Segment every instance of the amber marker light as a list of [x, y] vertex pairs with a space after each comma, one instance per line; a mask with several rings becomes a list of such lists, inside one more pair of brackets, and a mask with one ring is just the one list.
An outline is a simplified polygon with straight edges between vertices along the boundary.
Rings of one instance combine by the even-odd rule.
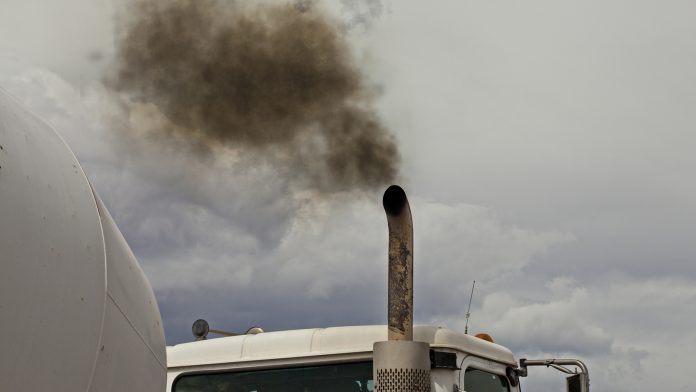
[[478, 333], [480, 334], [476, 334], [475, 337], [492, 343], [495, 343], [493, 339], [489, 334], [483, 333]]

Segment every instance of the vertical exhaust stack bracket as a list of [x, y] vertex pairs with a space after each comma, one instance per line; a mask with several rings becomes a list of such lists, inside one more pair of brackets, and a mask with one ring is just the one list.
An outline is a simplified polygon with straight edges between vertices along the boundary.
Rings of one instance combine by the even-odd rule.
[[373, 347], [373, 374], [376, 392], [431, 392], [429, 343], [413, 341], [413, 229], [410, 207], [404, 190], [400, 186], [392, 185], [384, 193], [383, 204], [387, 217], [389, 232], [388, 269], [388, 341], [375, 343]]

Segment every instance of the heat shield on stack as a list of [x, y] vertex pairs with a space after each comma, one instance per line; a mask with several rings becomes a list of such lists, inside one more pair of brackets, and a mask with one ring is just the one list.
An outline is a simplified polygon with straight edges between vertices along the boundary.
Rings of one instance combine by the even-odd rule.
[[375, 392], [401, 392], [405, 391], [416, 392], [429, 392], [431, 383], [430, 378], [429, 344], [424, 342], [404, 341], [388, 341], [384, 342], [376, 342], [373, 347], [374, 353], [373, 361], [375, 386]]

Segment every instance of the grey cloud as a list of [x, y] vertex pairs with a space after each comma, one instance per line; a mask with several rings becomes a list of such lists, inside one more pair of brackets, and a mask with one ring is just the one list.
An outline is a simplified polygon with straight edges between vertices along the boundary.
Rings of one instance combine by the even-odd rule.
[[[416, 319], [462, 330], [471, 280], [477, 279], [470, 330], [490, 332], [518, 356], [582, 354], [593, 375], [593, 388], [609, 391], [688, 389], [691, 363], [674, 358], [687, 357], [696, 345], [695, 254], [690, 235], [696, 230], [694, 167], [694, 93], [693, 4], [644, 1], [588, 2], [577, 5], [542, 0], [515, 4], [443, 2], [434, 8], [417, 2], [398, 2], [364, 33], [349, 36], [371, 55], [369, 77], [384, 86], [378, 109], [387, 126], [398, 133], [416, 221]], [[110, 132], [94, 113], [120, 117], [118, 109], [105, 104], [98, 88], [72, 88], [83, 65], [66, 68], [70, 55], [31, 39], [11, 57], [0, 57], [0, 83], [55, 124], [76, 152], [156, 287], [170, 343], [189, 340], [190, 323], [197, 317], [208, 317], [216, 326], [239, 331], [258, 323], [269, 329], [384, 322], [384, 271], [370, 272], [367, 267], [385, 268], [383, 217], [375, 194], [347, 204], [341, 212], [345, 228], [329, 220], [328, 205], [313, 204], [311, 195], [296, 194], [297, 199], [272, 202], [285, 193], [283, 182], [258, 165], [259, 176], [234, 170], [235, 160], [198, 162], [172, 152], [176, 146], [153, 148], [137, 144], [116, 149]], [[563, 377], [540, 368], [524, 381], [525, 390], [561, 390]], [[31, 50], [62, 58], [45, 65], [38, 56], [22, 57]], [[25, 70], [36, 61], [52, 71]], [[59, 16], [44, 24], [60, 31]], [[183, 184], [178, 175], [196, 178]], [[215, 168], [207, 175], [200, 175], [207, 166]]]
[[[217, 320], [241, 328], [239, 320], [247, 320], [246, 324], [265, 323], [268, 328], [366, 323], [383, 323], [385, 315], [386, 259], [386, 223], [377, 200], [363, 200], [344, 205], [335, 201], [326, 201], [300, 214], [278, 247], [265, 253], [260, 252], [250, 257], [242, 251], [234, 250], [226, 266], [218, 265], [215, 257], [207, 256], [208, 262], [174, 261], [154, 267], [147, 273], [155, 278], [155, 286], [160, 288], [165, 306], [174, 306], [182, 301], [209, 302], [211, 295], [204, 295], [196, 300], [200, 291], [214, 291], [218, 297], [229, 298], [241, 315], [235, 318], [205, 306]], [[521, 247], [531, 254], [555, 243], [556, 239], [538, 239], [536, 233], [502, 227], [485, 214], [478, 216], [467, 210], [481, 210], [470, 206], [446, 206], [413, 200], [413, 209], [422, 211], [421, 219], [442, 219], [442, 224], [454, 227], [452, 235], [464, 234], [463, 226], [473, 232], [476, 225], [496, 227], [491, 233], [499, 234], [484, 243], [473, 246], [479, 253], [481, 265], [487, 264], [485, 275], [503, 271], [505, 267], [495, 267], [497, 261], [505, 261], [505, 256], [500, 256], [500, 249]], [[434, 252], [434, 260], [422, 260], [416, 255], [417, 265], [438, 262], [444, 272], [454, 277], [442, 282], [443, 274], [417, 274], [417, 315], [422, 321], [431, 314], [443, 314], [461, 306], [459, 299], [452, 295], [452, 290], [459, 292], [468, 288], [468, 281], [457, 278], [457, 273], [466, 273], [466, 263], [447, 262], [447, 253]], [[423, 235], [419, 241], [435, 248], [445, 248], [451, 238]], [[428, 218], [428, 213], [439, 209], [450, 210], [448, 214]], [[523, 264], [529, 256], [520, 251], [514, 261]], [[287, 312], [294, 313], [293, 317], [285, 318]], [[467, 223], [461, 224], [462, 217], [467, 217]], [[181, 305], [180, 309], [197, 308]], [[261, 319], [254, 321], [252, 315]], [[173, 332], [178, 339], [182, 336]]]
[[[386, 276], [386, 223], [378, 194], [341, 193], [329, 199], [300, 194], [284, 202], [291, 193], [273, 171], [260, 168], [250, 173], [235, 168], [235, 161], [199, 161], [196, 154], [172, 153], [183, 150], [162, 143], [150, 144], [145, 137], [128, 142], [109, 136], [111, 131], [102, 127], [85, 134], [90, 122], [77, 94], [48, 72], [27, 77], [26, 82], [35, 106], [41, 110], [66, 133], [66, 139], [78, 141], [76, 151], [106, 203], [150, 278], [160, 300], [170, 341], [175, 342], [187, 337], [186, 329], [182, 329], [195, 309], [206, 310], [206, 316], [240, 329], [242, 324], [262, 323], [273, 329], [288, 327], [382, 322], [384, 306], [361, 310], [359, 304], [383, 302]], [[417, 301], [421, 320], [457, 309], [471, 279], [470, 268], [477, 271], [476, 277], [486, 278], [517, 269], [529, 263], [535, 256], [572, 239], [568, 233], [537, 232], [501, 223], [494, 212], [482, 207], [462, 204], [445, 205], [413, 196], [412, 201], [416, 225]], [[114, 115], [121, 113], [107, 98], [101, 100], [88, 94], [86, 105], [102, 102], [101, 112]], [[119, 143], [116, 148], [98, 147], [99, 154], [80, 137], [93, 137]], [[43, 105], [38, 97], [54, 97], [68, 105], [68, 110]], [[219, 309], [235, 308], [235, 319]], [[206, 303], [220, 304], [230, 301], [230, 305], [216, 309]], [[38, 75], [47, 83], [32, 83]], [[93, 90], [92, 95], [109, 94], [102, 90]], [[321, 314], [310, 309], [323, 309]]]
[[[490, 333], [496, 341], [511, 348], [518, 358], [578, 357], [587, 363], [591, 371], [593, 384], [607, 390], [647, 390], [675, 382], [669, 377], [676, 371], [668, 371], [666, 366], [678, 365], [667, 358], [690, 346], [695, 338], [693, 334], [683, 332], [684, 328], [693, 328], [696, 324], [692, 316], [696, 310], [696, 284], [688, 279], [655, 279], [647, 282], [633, 278], [612, 276], [612, 280], [599, 282], [594, 286], [582, 287], [572, 278], [560, 276], [547, 281], [542, 290], [526, 290], [524, 286], [504, 278], [496, 282], [496, 287], [507, 287], [490, 292], [485, 285], [473, 309], [470, 331]], [[560, 388], [562, 379], [559, 374], [536, 369], [525, 382], [527, 389], [543, 390]], [[461, 316], [438, 320], [462, 330], [466, 320]]]
[[66, 0], [57, 2], [38, 0], [25, 1], [19, 0], [4, 0], [1, 6], [3, 11], [0, 15], [0, 50], [3, 54], [12, 53], [16, 64], [39, 65], [59, 74], [73, 84], [82, 86], [99, 77], [103, 69], [101, 65], [89, 59], [91, 53], [99, 52], [107, 58], [113, 54], [113, 13], [116, 3], [106, 0], [87, 1], [81, 0]]
[[466, 311], [464, 306], [470, 294], [471, 282], [476, 279], [480, 284], [491, 281], [500, 276], [512, 273], [524, 267], [541, 255], [553, 249], [561, 248], [574, 241], [573, 234], [558, 232], [540, 232], [507, 224], [501, 221], [493, 210], [479, 206], [460, 204], [450, 205], [433, 202], [416, 203], [413, 208], [415, 240], [414, 256], [416, 260], [415, 277], [416, 305], [425, 319], [436, 318], [450, 314], [462, 314]]
[[[695, 255], [690, 234], [696, 229], [695, 187], [688, 169], [696, 164], [692, 151], [694, 118], [688, 107], [693, 100], [693, 63], [696, 53], [682, 41], [696, 32], [688, 16], [694, 12], [692, 5], [659, 6], [650, 1], [600, 3], [591, 0], [575, 10], [555, 2], [539, 1], [522, 5], [446, 2], [431, 8], [409, 3], [400, 5], [392, 16], [375, 26], [374, 39], [364, 45], [380, 49], [374, 72], [386, 87], [382, 107], [392, 127], [404, 135], [404, 156], [413, 177], [412, 186], [424, 196], [446, 202], [460, 201], [493, 207], [503, 221], [541, 229], [574, 234], [575, 241], [546, 254], [539, 254], [517, 276], [533, 285], [559, 275], [570, 275], [586, 286], [610, 274], [651, 280], [657, 277], [696, 276]], [[434, 27], [426, 32], [419, 23]]]
[[481, 309], [481, 314], [493, 316], [484, 324], [493, 331], [506, 339], [502, 343], [516, 350], [538, 355], [542, 353], [567, 353], [581, 357], [585, 357], [610, 353], [613, 339], [604, 329], [590, 319], [586, 310], [591, 304], [591, 299], [587, 290], [577, 289], [567, 298], [546, 303], [532, 303], [526, 304], [513, 297], [500, 293], [493, 294], [487, 297]]
[[382, 0], [340, 0], [341, 7], [341, 11], [345, 19], [345, 29], [349, 30], [360, 29], [364, 31], [368, 29], [374, 20], [382, 16], [388, 7]]

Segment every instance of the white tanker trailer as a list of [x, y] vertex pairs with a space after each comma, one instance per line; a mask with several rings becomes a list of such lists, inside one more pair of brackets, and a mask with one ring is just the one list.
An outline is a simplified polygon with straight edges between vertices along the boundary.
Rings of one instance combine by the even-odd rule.
[[394, 185], [385, 192], [384, 203], [389, 229], [388, 325], [267, 332], [255, 327], [245, 334], [206, 340], [208, 331], [234, 335], [211, 329], [202, 319], [193, 324], [196, 341], [166, 348], [159, 310], [150, 285], [127, 244], [68, 146], [52, 128], [24, 108], [0, 89], [0, 313], [0, 391], [56, 391], [287, 392], [453, 391], [484, 392], [520, 391], [519, 378], [527, 375], [527, 366], [550, 366], [570, 374], [566, 387], [573, 392], [589, 392], [589, 375], [584, 363], [574, 359], [516, 360], [511, 352], [485, 335], [472, 336], [435, 326], [413, 326], [412, 295], [412, 225], [409, 204], [402, 189]]
[[166, 350], [160, 313], [151, 287], [126, 242], [88, 180], [71, 150], [53, 129], [0, 89], [0, 391], [163, 391], [166, 383]]

